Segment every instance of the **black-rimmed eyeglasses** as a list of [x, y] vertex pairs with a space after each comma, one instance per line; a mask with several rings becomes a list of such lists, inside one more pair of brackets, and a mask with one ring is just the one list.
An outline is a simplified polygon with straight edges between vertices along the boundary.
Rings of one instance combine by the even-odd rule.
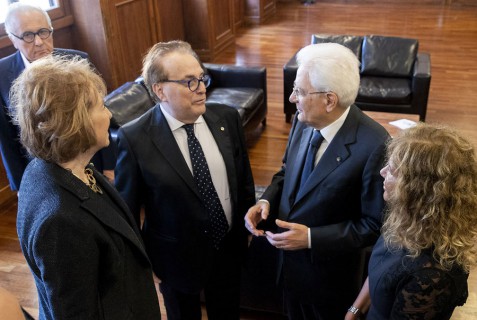
[[204, 83], [206, 89], [210, 85], [211, 79], [209, 75], [203, 75], [203, 76], [199, 78], [195, 78], [180, 80], [163, 80], [160, 82], [172, 82], [176, 83], [187, 84], [188, 87], [190, 91], [195, 92], [199, 87], [201, 82]]
[[20, 36], [14, 35], [16, 34], [10, 33], [10, 34], [17, 38], [26, 42], [26, 43], [30, 43], [34, 42], [35, 38], [36, 34], [37, 35], [43, 40], [44, 40], [50, 37], [50, 36], [53, 31], [53, 29], [42, 28], [35, 32], [25, 32]]

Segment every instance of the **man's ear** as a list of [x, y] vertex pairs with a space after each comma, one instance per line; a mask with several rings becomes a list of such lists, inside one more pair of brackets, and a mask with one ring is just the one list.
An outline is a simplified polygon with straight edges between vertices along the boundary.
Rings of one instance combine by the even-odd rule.
[[20, 50], [19, 49], [16, 44], [16, 42], [14, 36], [13, 36], [9, 33], [7, 33], [10, 40], [16, 50]]
[[335, 92], [328, 92], [327, 94], [326, 92], [326, 97], [327, 101], [326, 106], [326, 111], [329, 113], [333, 111], [334, 109], [338, 107], [339, 98], [338, 97]]
[[167, 99], [165, 95], [164, 96], [163, 88], [163, 84], [161, 83], [155, 83], [152, 85], [152, 89], [154, 93], [160, 101], [167, 101]]

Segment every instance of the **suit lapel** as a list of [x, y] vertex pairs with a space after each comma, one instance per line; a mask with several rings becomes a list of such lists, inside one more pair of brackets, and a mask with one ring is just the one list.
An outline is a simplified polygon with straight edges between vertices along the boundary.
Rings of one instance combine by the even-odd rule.
[[152, 142], [169, 164], [201, 200], [201, 197], [189, 168], [179, 148], [168, 124], [158, 104], [154, 109], [151, 120], [151, 125], [145, 130], [148, 130], [147, 134], [151, 137]]
[[295, 202], [297, 193], [299, 188], [301, 175], [305, 160], [308, 148], [309, 142], [313, 133], [313, 127], [308, 127], [304, 129], [300, 139], [298, 151], [296, 153], [296, 160], [291, 162], [295, 164], [291, 169], [291, 173], [290, 177], [292, 180], [290, 183], [290, 188], [288, 192], [290, 204], [291, 206]]
[[11, 71], [11, 81], [15, 80], [21, 73], [25, 68], [25, 67], [20, 51], [17, 51], [17, 52], [14, 59], [12, 68], [10, 69]]
[[230, 190], [230, 193], [232, 197], [232, 203], [237, 203], [237, 178], [234, 173], [236, 172], [235, 163], [233, 155], [233, 147], [231, 141], [229, 129], [230, 129], [226, 122], [220, 117], [209, 109], [208, 108], [206, 112], [203, 116], [216, 142], [225, 163]]
[[140, 231], [129, 209], [124, 201], [116, 190], [106, 179], [101, 173], [95, 174], [96, 179], [101, 185], [104, 192], [108, 194], [113, 201], [122, 212], [124, 217], [126, 217], [127, 221], [134, 231], [140, 239]]
[[[147, 258], [147, 255], [134, 221], [130, 217], [127, 222], [117, 213], [116, 209], [108, 205], [106, 201], [100, 201], [89, 196], [88, 187], [83, 183], [65, 170], [55, 164], [42, 162], [52, 174], [57, 184], [62, 186], [66, 190], [77, 197], [81, 203], [80, 206], [100, 221], [104, 225], [113, 230], [127, 239]], [[127, 217], [131, 214], [124, 206], [122, 201], [115, 194], [115, 192], [106, 180], [98, 174], [94, 174], [96, 178], [101, 181], [102, 186], [115, 203], [117, 203], [121, 210], [125, 210], [125, 216]]]
[[[11, 62], [11, 66], [8, 70], [7, 74], [5, 75], [8, 86], [5, 86], [4, 90], [9, 90], [13, 82], [22, 72], [25, 68], [20, 52], [21, 51], [17, 51], [12, 57]], [[10, 112], [10, 108], [9, 93], [8, 91], [3, 93], [4, 96], [7, 101], [5, 101], [6, 106]]]
[[299, 201], [308, 193], [321, 183], [327, 176], [348, 159], [350, 156], [348, 145], [352, 144], [356, 142], [356, 132], [358, 124], [357, 116], [359, 116], [353, 106], [350, 111], [343, 125], [333, 139], [302, 189], [298, 192], [295, 203]]

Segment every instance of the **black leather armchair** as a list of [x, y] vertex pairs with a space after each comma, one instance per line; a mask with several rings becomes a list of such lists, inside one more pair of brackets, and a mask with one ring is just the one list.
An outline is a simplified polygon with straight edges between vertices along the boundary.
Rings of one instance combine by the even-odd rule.
[[[418, 52], [418, 40], [402, 38], [371, 35], [367, 36], [333, 35], [314, 34], [311, 40], [311, 44], [330, 42], [342, 44], [354, 52], [361, 62], [361, 67], [360, 71], [361, 81], [358, 95], [355, 104], [363, 110], [397, 113], [418, 114], [420, 121], [425, 121], [431, 76], [430, 57], [428, 53]], [[286, 122], [290, 121], [291, 117], [296, 111], [296, 106], [289, 101], [296, 75], [297, 66], [295, 54], [284, 67], [284, 112], [286, 116]]]
[[[240, 115], [245, 134], [253, 130], [261, 123], [266, 125], [267, 103], [266, 76], [266, 68], [262, 67], [251, 67], [204, 63], [205, 70], [211, 77], [211, 84], [207, 90], [207, 97], [206, 104], [219, 104], [237, 109]], [[104, 102], [112, 114], [110, 129], [114, 141], [116, 140], [117, 134], [117, 130], [126, 123], [140, 116], [155, 105], [141, 77], [138, 77], [135, 81], [126, 83], [113, 91], [105, 97]]]
[[204, 63], [204, 67], [211, 78], [211, 84], [207, 90], [207, 97], [206, 104], [211, 103], [216, 103], [225, 105], [237, 109], [241, 117], [245, 135], [254, 129], [261, 123], [266, 126], [267, 104], [267, 96], [266, 67], [253, 67]]
[[112, 114], [112, 118], [110, 124], [110, 130], [113, 141], [116, 141], [117, 137], [117, 132], [120, 127], [128, 122], [137, 118], [155, 105], [154, 101], [149, 94], [141, 76], [133, 82], [127, 82], [107, 95], [104, 100], [105, 106], [109, 109]]

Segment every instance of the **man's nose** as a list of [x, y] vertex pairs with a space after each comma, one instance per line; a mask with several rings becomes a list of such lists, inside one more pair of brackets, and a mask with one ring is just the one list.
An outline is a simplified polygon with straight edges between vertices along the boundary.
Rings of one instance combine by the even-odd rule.
[[289, 97], [289, 101], [292, 103], [297, 103], [298, 101], [297, 97], [294, 93], [293, 91], [292, 93]]
[[44, 43], [43, 38], [42, 40], [38, 34], [35, 34], [34, 42], [36, 46], [40, 46]]

